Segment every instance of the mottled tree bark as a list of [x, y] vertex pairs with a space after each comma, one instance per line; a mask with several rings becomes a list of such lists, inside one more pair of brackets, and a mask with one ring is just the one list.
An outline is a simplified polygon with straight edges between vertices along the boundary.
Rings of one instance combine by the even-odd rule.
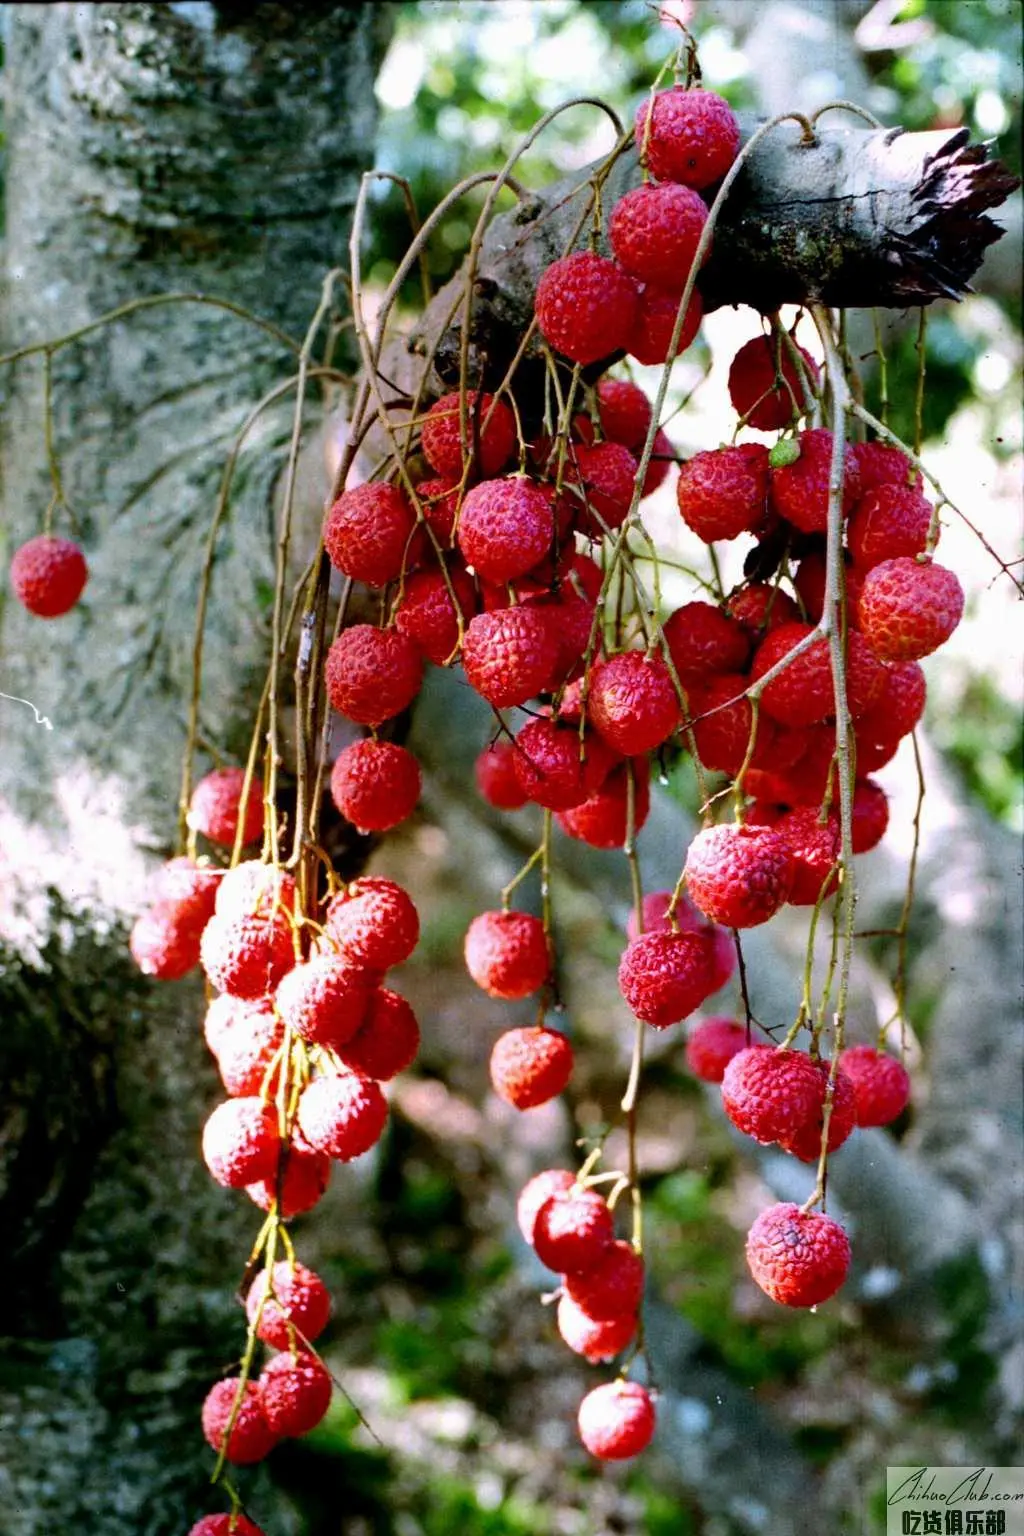
[[[3, 699], [0, 817], [4, 850], [3, 928], [18, 939], [24, 958], [0, 975], [2, 1112], [0, 1205], [5, 1237], [0, 1384], [0, 1522], [12, 1536], [71, 1529], [108, 1536], [179, 1536], [200, 1513], [224, 1506], [205, 1486], [211, 1466], [196, 1420], [204, 1390], [241, 1346], [238, 1310], [227, 1291], [254, 1235], [256, 1209], [211, 1185], [197, 1158], [200, 1124], [216, 1094], [195, 1023], [199, 1001], [192, 986], [147, 987], [131, 977], [117, 920], [138, 899], [146, 850], [167, 850], [173, 834], [199, 566], [225, 453], [250, 407], [295, 367], [287, 346], [221, 309], [179, 303], [138, 313], [54, 357], [55, 447], [69, 502], [90, 555], [91, 579], [81, 606], [50, 626], [5, 604], [1, 688], [32, 701], [54, 724], [47, 732], [25, 706]], [[178, 289], [220, 295], [301, 337], [318, 299], [323, 272], [343, 260], [358, 176], [372, 160], [375, 75], [390, 24], [387, 6], [306, 4], [28, 5], [7, 8], [7, 232], [2, 350], [57, 336], [128, 300]], [[268, 586], [273, 570], [273, 491], [291, 418], [288, 405], [268, 417], [242, 457], [230, 516], [217, 550], [201, 730], [206, 741], [229, 751], [241, 743], [268, 648]], [[39, 358], [3, 375], [4, 554], [39, 530], [49, 497]], [[91, 916], [46, 949], [46, 973], [30, 959], [46, 916], [39, 889], [91, 902]], [[279, 1508], [274, 1529], [294, 1529]]]

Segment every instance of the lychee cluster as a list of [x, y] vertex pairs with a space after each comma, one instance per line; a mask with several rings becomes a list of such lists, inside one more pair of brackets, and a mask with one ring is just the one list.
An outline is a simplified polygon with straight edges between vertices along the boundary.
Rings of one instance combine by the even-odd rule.
[[[523, 1187], [516, 1206], [519, 1229], [542, 1263], [561, 1277], [556, 1321], [559, 1334], [570, 1349], [594, 1365], [620, 1357], [633, 1343], [638, 1333], [645, 1275], [643, 1259], [632, 1244], [616, 1237], [613, 1211], [603, 1196], [564, 1168], [538, 1173]], [[581, 1440], [592, 1455], [603, 1460], [625, 1459], [640, 1453], [649, 1444], [655, 1429], [655, 1404], [650, 1391], [622, 1376], [587, 1393], [579, 1408], [578, 1424]]]
[[[486, 361], [455, 390], [439, 362], [397, 429], [389, 406], [387, 451], [333, 496], [322, 523], [315, 650], [316, 784], [358, 838], [375, 839], [416, 814], [424, 777], [403, 722], [432, 667], [453, 669], [491, 709], [494, 727], [474, 766], [477, 789], [491, 810], [536, 817], [542, 841], [504, 891], [470, 921], [462, 947], [468, 977], [495, 1004], [536, 1000], [536, 1021], [503, 1030], [490, 1051], [490, 1082], [499, 1100], [523, 1113], [571, 1092], [575, 1057], [561, 997], [551, 864], [560, 837], [626, 855], [634, 902], [617, 971], [621, 1003], [635, 1019], [633, 1068], [622, 1107], [629, 1171], [603, 1169], [604, 1134], [577, 1171], [548, 1167], [522, 1189], [516, 1213], [523, 1238], [558, 1280], [557, 1330], [571, 1350], [593, 1365], [619, 1360], [620, 1374], [585, 1395], [577, 1419], [582, 1445], [601, 1461], [640, 1454], [655, 1435], [655, 1393], [629, 1374], [643, 1351], [644, 1243], [635, 1131], [645, 1040], [685, 1023], [688, 1068], [711, 1086], [735, 1131], [821, 1172], [807, 1204], [773, 1204], [750, 1227], [745, 1254], [755, 1284], [785, 1307], [817, 1306], [841, 1290], [852, 1258], [846, 1231], [824, 1211], [824, 1166], [858, 1128], [892, 1125], [910, 1098], [906, 1067], [879, 1044], [848, 1047], [806, 1003], [787, 1037], [752, 1017], [740, 936], [791, 907], [821, 908], [851, 890], [850, 859], [876, 847], [888, 827], [888, 798], [873, 777], [920, 721], [927, 691], [920, 661], [950, 637], [964, 610], [958, 577], [934, 562], [939, 520], [908, 457], [884, 441], [843, 444], [841, 485], [818, 364], [775, 317], [732, 358], [727, 385], [740, 429], [780, 436], [707, 448], [679, 464], [674, 496], [682, 522], [705, 545], [749, 539], [744, 579], [729, 592], [718, 577], [667, 613], [645, 588], [628, 534], [646, 535], [637, 510], [679, 461], [642, 388], [606, 371], [622, 357], [666, 367], [693, 341], [703, 316], [698, 271], [713, 249], [708, 208], [740, 151], [740, 131], [728, 103], [702, 88], [676, 85], [645, 100], [635, 118], [635, 150], [645, 178], [610, 207], [605, 245], [596, 232], [542, 273], [524, 353], [550, 384], [539, 401], [515, 376], [492, 378]], [[413, 1008], [386, 980], [417, 948], [420, 917], [407, 890], [376, 874], [340, 881], [326, 852], [299, 827], [287, 867], [280, 856], [274, 744], [257, 773], [219, 765], [197, 783], [185, 810], [188, 853], [164, 865], [130, 941], [143, 972], [170, 981], [201, 967], [209, 991], [203, 1033], [225, 1090], [202, 1130], [202, 1156], [213, 1179], [267, 1213], [245, 1302], [250, 1337], [238, 1371], [213, 1385], [202, 1409], [203, 1432], [219, 1459], [247, 1465], [319, 1424], [331, 1400], [331, 1377], [313, 1347], [331, 1312], [324, 1283], [296, 1259], [287, 1225], [322, 1199], [334, 1166], [368, 1154], [388, 1128], [387, 1084], [415, 1061], [420, 1035]], [[706, 819], [683, 852], [676, 888], [642, 894], [635, 844], [651, 814], [651, 779], [686, 757], [693, 761]], [[84, 560], [63, 540], [36, 540], [15, 555], [14, 588], [30, 610], [50, 617], [71, 607], [85, 582]], [[238, 1510], [201, 1519], [191, 1536], [261, 1535]], [[743, 1010], [702, 1014], [738, 973]], [[334, 639], [327, 641], [331, 580], [346, 591]], [[537, 910], [514, 893], [531, 873], [538, 884]], [[615, 1227], [620, 1208], [634, 1217], [628, 1240]]]

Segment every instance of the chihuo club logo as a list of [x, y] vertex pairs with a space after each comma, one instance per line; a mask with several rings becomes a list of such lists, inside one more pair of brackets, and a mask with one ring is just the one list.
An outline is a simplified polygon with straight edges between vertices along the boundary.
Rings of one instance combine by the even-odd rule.
[[931, 1532], [938, 1536], [1024, 1536], [1024, 1468], [990, 1467], [915, 1467], [887, 1467], [886, 1504], [886, 1536], [924, 1536]]

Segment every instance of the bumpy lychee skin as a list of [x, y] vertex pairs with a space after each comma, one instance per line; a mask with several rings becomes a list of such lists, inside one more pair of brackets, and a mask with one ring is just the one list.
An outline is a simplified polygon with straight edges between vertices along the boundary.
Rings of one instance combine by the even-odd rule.
[[239, 1097], [230, 1099], [216, 1107], [207, 1120], [202, 1134], [202, 1155], [210, 1172], [216, 1181], [226, 1188], [240, 1188], [257, 1180], [272, 1177], [276, 1167], [280, 1146], [276, 1111], [256, 1097]]
[[858, 748], [865, 742], [887, 738], [900, 739], [911, 732], [921, 720], [925, 706], [927, 690], [924, 672], [916, 661], [886, 665], [884, 672], [881, 692], [869, 711], [865, 713], [857, 723]]
[[305, 1351], [282, 1353], [268, 1361], [257, 1382], [265, 1418], [274, 1434], [280, 1437], [300, 1437], [320, 1424], [329, 1407], [332, 1391], [331, 1377], [323, 1364], [313, 1355]]
[[604, 849], [620, 848], [624, 845], [629, 831], [629, 773], [634, 777], [633, 804], [633, 832], [641, 830], [647, 819], [650, 807], [650, 768], [646, 758], [633, 758], [631, 765], [623, 764], [613, 770], [597, 792], [577, 807], [557, 813], [556, 819], [561, 829], [568, 835], [591, 846]]
[[378, 988], [372, 993], [364, 1023], [356, 1033], [339, 1051], [340, 1059], [350, 1068], [378, 1081], [388, 1081], [407, 1068], [415, 1058], [420, 1045], [420, 1032], [415, 1013], [405, 998], [389, 989]]
[[462, 659], [467, 679], [476, 692], [498, 709], [521, 705], [543, 690], [550, 679], [558, 660], [558, 642], [544, 610], [521, 605], [476, 615], [465, 631]]
[[551, 958], [548, 943], [541, 920], [527, 913], [490, 911], [478, 915], [470, 924], [464, 943], [465, 962], [470, 976], [489, 996], [505, 1000], [517, 1000], [525, 997], [542, 987], [550, 974]]
[[764, 1145], [791, 1139], [800, 1129], [813, 1121], [822, 1102], [822, 1080], [818, 1065], [804, 1053], [792, 1050], [779, 1050], [771, 1046], [755, 1045], [738, 1052], [727, 1064], [722, 1079], [722, 1101], [725, 1112], [736, 1128]]
[[852, 809], [852, 846], [854, 854], [862, 854], [872, 850], [882, 839], [887, 829], [889, 820], [888, 799], [882, 787], [870, 778], [856, 781]]
[[288, 872], [251, 858], [222, 873], [216, 894], [215, 911], [219, 916], [228, 917], [250, 916], [258, 912], [266, 914], [275, 909], [290, 913], [294, 911], [296, 892], [294, 879]]
[[901, 1062], [869, 1045], [856, 1045], [843, 1051], [840, 1056], [840, 1068], [852, 1084], [855, 1102], [856, 1123], [863, 1127], [888, 1125], [906, 1108], [910, 1093], [910, 1077]]
[[283, 909], [245, 916], [235, 917], [216, 913], [203, 930], [200, 946], [201, 963], [210, 982], [217, 989], [243, 999], [258, 998], [270, 991], [295, 962], [291, 928]]
[[265, 1533], [240, 1511], [233, 1517], [225, 1512], [206, 1516], [200, 1519], [191, 1529], [187, 1536], [265, 1536]]
[[[818, 1094], [814, 1113], [804, 1124], [794, 1127], [779, 1139], [779, 1145], [805, 1163], [816, 1164], [820, 1158], [824, 1121], [824, 1109], [830, 1072], [830, 1063], [825, 1060], [814, 1063], [818, 1076]], [[828, 1128], [827, 1148], [830, 1154], [842, 1146], [856, 1127], [856, 1102], [853, 1084], [841, 1068], [836, 1073], [833, 1085], [833, 1096]]]
[[399, 632], [413, 643], [428, 660], [439, 666], [451, 663], [459, 644], [459, 616], [464, 627], [476, 613], [478, 604], [472, 579], [464, 568], [451, 562], [446, 576], [440, 569], [417, 571], [406, 579], [402, 597], [395, 613], [395, 625]]
[[256, 1335], [264, 1342], [280, 1350], [290, 1349], [294, 1343], [312, 1342], [322, 1333], [330, 1317], [331, 1307], [330, 1293], [319, 1276], [302, 1264], [280, 1261], [274, 1265], [272, 1288], [266, 1270], [261, 1271], [250, 1288], [246, 1300], [246, 1313], [251, 1324], [259, 1316]]
[[227, 1432], [240, 1386], [240, 1378], [226, 1378], [215, 1384], [208, 1393], [202, 1408], [202, 1425], [204, 1436], [213, 1450], [219, 1454], [223, 1448], [227, 1461], [237, 1465], [248, 1465], [264, 1460], [279, 1438], [270, 1427], [264, 1413], [260, 1391], [254, 1382], [245, 1382], [238, 1413], [229, 1437]]
[[647, 1389], [635, 1382], [617, 1380], [599, 1386], [586, 1395], [579, 1408], [578, 1423], [581, 1442], [594, 1457], [605, 1461], [626, 1460], [643, 1452], [652, 1440], [656, 1425], [656, 1415], [653, 1400]]
[[269, 999], [261, 999], [250, 1002], [234, 1000], [237, 1010], [234, 1020], [223, 1035], [217, 1055], [218, 1068], [226, 1091], [232, 1097], [259, 1096], [283, 1041], [285, 1027], [275, 1013]]
[[619, 443], [607, 442], [589, 446], [577, 446], [566, 468], [566, 481], [579, 487], [585, 502], [576, 515], [576, 526], [579, 532], [591, 539], [600, 539], [605, 531], [619, 528], [628, 514], [634, 492], [638, 461], [629, 450]]
[[207, 862], [197, 863], [184, 855], [168, 860], [157, 872], [153, 884], [156, 900], [179, 906], [193, 916], [198, 925], [203, 925], [213, 914], [216, 898], [222, 880], [223, 870]]
[[396, 629], [382, 630], [368, 624], [357, 624], [346, 628], [330, 648], [325, 663], [325, 682], [331, 706], [356, 723], [369, 726], [379, 725], [407, 708], [420, 689], [423, 673], [422, 655], [413, 641]]
[[860, 596], [859, 613], [862, 633], [876, 656], [883, 661], [896, 663], [917, 660], [932, 653], [949, 638], [961, 620], [964, 607], [964, 592], [958, 579], [952, 571], [933, 562], [920, 562], [910, 557], [902, 556], [881, 562], [868, 573]]
[[645, 1272], [643, 1259], [628, 1242], [618, 1239], [605, 1247], [594, 1262], [575, 1272], [568, 1272], [564, 1278], [565, 1291], [581, 1309], [595, 1321], [605, 1321], [625, 1315], [636, 1315], [643, 1295]]
[[54, 618], [64, 615], [76, 604], [88, 580], [88, 567], [81, 549], [72, 540], [50, 535], [39, 535], [22, 544], [12, 558], [10, 571], [12, 588], [16, 597], [28, 611], [38, 617]]
[[[771, 499], [775, 510], [793, 526], [806, 533], [823, 533], [827, 530], [829, 483], [832, 449], [832, 433], [826, 429], [816, 428], [799, 433], [800, 456], [792, 463], [771, 470]], [[861, 485], [858, 462], [854, 453], [848, 452], [845, 461], [843, 495], [843, 512], [847, 516], [861, 496]]]
[[628, 347], [635, 320], [638, 294], [637, 285], [615, 262], [585, 250], [557, 260], [543, 272], [536, 292], [535, 311], [540, 332], [553, 348], [571, 360], [586, 365]]
[[341, 751], [333, 766], [330, 781], [330, 792], [336, 808], [361, 833], [386, 831], [406, 820], [417, 806], [421, 788], [421, 774], [418, 759], [405, 748], [396, 743], [367, 739], [352, 743]]
[[533, 1245], [539, 1259], [549, 1268], [560, 1274], [571, 1274], [593, 1267], [614, 1241], [613, 1217], [603, 1196], [593, 1190], [573, 1188], [563, 1194], [554, 1194], [541, 1207], [534, 1222]]
[[482, 797], [493, 807], [504, 810], [517, 810], [527, 803], [527, 797], [520, 784], [515, 771], [515, 748], [512, 742], [501, 739], [484, 748], [476, 759], [474, 771], [477, 787]]
[[[479, 395], [471, 389], [467, 394], [467, 451], [476, 449], [474, 462], [478, 473], [486, 476], [496, 474], [507, 464], [516, 447], [515, 416], [504, 401], [495, 402], [492, 394]], [[438, 475], [459, 479], [463, 470], [463, 450], [460, 432], [460, 398], [458, 390], [441, 397], [428, 411], [421, 431], [421, 448], [428, 462]]]
[[524, 574], [540, 561], [549, 550], [554, 534], [554, 520], [550, 492], [525, 476], [512, 475], [479, 483], [465, 497], [457, 531], [458, 545], [466, 561], [484, 581], [504, 583]]
[[[674, 925], [667, 915], [674, 893], [666, 890], [646, 893], [643, 902], [643, 933], [667, 933], [676, 931], [701, 935], [708, 941], [711, 982], [707, 995], [719, 990], [732, 976], [736, 968], [736, 956], [734, 942], [728, 930], [708, 921], [684, 893], [677, 902], [674, 914]], [[632, 943], [640, 934], [635, 912], [631, 910], [627, 920], [627, 937]]]
[[689, 1016], [710, 995], [712, 988], [710, 941], [706, 935], [697, 933], [652, 932], [642, 935], [631, 942], [624, 952], [619, 966], [618, 981], [621, 992], [637, 1018], [657, 1028], [665, 1028]]
[[597, 384], [596, 395], [599, 420], [604, 437], [610, 441], [619, 443], [632, 450], [643, 443], [651, 422], [652, 408], [650, 400], [641, 388], [630, 380], [606, 378]]
[[[828, 642], [824, 636], [819, 636], [763, 688], [760, 704], [769, 716], [783, 725], [799, 727], [820, 723], [834, 713], [835, 701]], [[812, 633], [812, 626], [800, 623], [789, 623], [770, 631], [755, 654], [751, 676], [756, 683]]]
[[326, 933], [349, 964], [367, 971], [382, 973], [408, 959], [415, 949], [419, 936], [419, 919], [417, 909], [407, 891], [397, 883], [384, 877], [364, 876], [353, 881], [333, 898], [328, 908], [325, 923]]
[[685, 865], [686, 886], [691, 899], [705, 916], [726, 927], [741, 929], [757, 926], [769, 920], [788, 899], [793, 879], [793, 859], [786, 841], [772, 828], [722, 825], [700, 831], [690, 844]]
[[847, 528], [847, 545], [858, 567], [864, 572], [888, 559], [899, 557], [911, 557], [924, 553], [932, 517], [932, 506], [918, 490], [903, 486], [884, 484], [863, 494], [851, 514]]
[[[219, 845], [231, 847], [235, 841], [241, 807], [241, 799], [245, 783], [245, 771], [237, 768], [224, 768], [211, 771], [201, 779], [192, 793], [187, 818], [188, 826]], [[241, 842], [246, 845], [259, 837], [263, 829], [263, 784], [259, 778], [253, 777], [250, 783], [244, 813]]]
[[[803, 606], [807, 619], [814, 623], [820, 621], [824, 608], [826, 577], [826, 560], [823, 552], [815, 551], [803, 556], [792, 576], [794, 588]], [[844, 561], [842, 577], [844, 583], [846, 603], [845, 612], [846, 624], [853, 629], [858, 626], [857, 606], [863, 582], [863, 572], [848, 561]]]
[[202, 921], [198, 921], [190, 908], [180, 903], [163, 901], [139, 915], [132, 928], [129, 940], [129, 949], [142, 974], [157, 980], [178, 980], [199, 964]]
[[790, 811], [776, 823], [777, 830], [785, 839], [793, 856], [794, 874], [788, 901], [791, 905], [812, 906], [835, 891], [838, 882], [837, 863], [842, 849], [838, 816], [832, 812], [821, 822], [816, 806], [801, 806]]
[[[673, 350], [671, 344], [682, 296], [682, 285], [677, 289], [668, 289], [645, 283], [639, 297], [634, 324], [627, 348], [628, 354], [645, 366], [659, 366], [683, 353], [695, 339], [703, 318], [703, 302], [699, 291], [695, 289], [688, 304], [679, 338]], [[645, 483], [644, 495], [649, 493]]]
[[755, 1221], [748, 1235], [746, 1247], [747, 1262], [755, 1282], [770, 1298], [783, 1305], [795, 1307], [810, 1307], [826, 1301], [838, 1291], [846, 1279], [851, 1257], [850, 1244], [845, 1230], [831, 1218], [819, 1212], [802, 1213], [796, 1204], [780, 1203], [767, 1208]]
[[516, 1215], [519, 1228], [526, 1242], [533, 1246], [536, 1220], [541, 1207], [553, 1196], [566, 1194], [576, 1184], [575, 1175], [566, 1169], [547, 1169], [532, 1177], [522, 1189], [517, 1200]]
[[887, 484], [902, 486], [919, 486], [921, 478], [904, 453], [893, 446], [879, 441], [858, 444], [856, 450], [862, 485], [862, 495], [880, 485]]
[[678, 727], [682, 718], [681, 706], [667, 666], [661, 656], [646, 657], [641, 651], [628, 651], [596, 665], [591, 671], [588, 705], [591, 722], [608, 745], [624, 755], [638, 755], [661, 745]]
[[727, 614], [741, 624], [753, 640], [760, 641], [769, 631], [787, 623], [798, 622], [801, 616], [798, 606], [788, 594], [780, 588], [766, 583], [752, 583], [731, 594], [725, 602], [724, 609]]
[[659, 184], [647, 182], [625, 194], [613, 207], [609, 225], [609, 235], [613, 251], [620, 264], [629, 274], [643, 282], [682, 292], [708, 215], [707, 207], [697, 192], [686, 186], [670, 182]]
[[676, 490], [677, 505], [684, 522], [702, 541], [730, 540], [748, 532], [758, 532], [766, 518], [769, 468], [767, 448], [760, 444], [745, 444], [700, 452], [681, 465]]
[[276, 1006], [281, 1019], [301, 1038], [311, 1043], [338, 1049], [345, 1045], [365, 1022], [374, 979], [364, 970], [345, 963], [339, 956], [324, 954], [296, 966], [279, 983], [276, 994]]
[[420, 481], [415, 487], [415, 492], [426, 521], [443, 548], [451, 548], [461, 495], [461, 471], [458, 477], [437, 476]]
[[343, 491], [328, 512], [323, 527], [323, 542], [332, 566], [347, 576], [374, 587], [383, 587], [401, 572], [415, 524], [414, 513], [403, 491], [396, 486], [372, 482]]
[[704, 1020], [691, 1030], [686, 1043], [685, 1058], [690, 1069], [697, 1078], [710, 1083], [721, 1083], [728, 1062], [747, 1047], [748, 1030], [730, 1017], [713, 1017]]
[[728, 103], [716, 93], [697, 88], [673, 87], [655, 94], [652, 114], [650, 99], [645, 99], [636, 111], [635, 143], [651, 176], [701, 189], [724, 177], [736, 157], [740, 142], [739, 125]]
[[379, 1141], [387, 1121], [388, 1105], [378, 1083], [349, 1069], [314, 1079], [303, 1091], [298, 1101], [297, 1122], [304, 1139], [311, 1147], [339, 1161], [350, 1161], [366, 1152]]
[[695, 601], [683, 605], [669, 616], [664, 625], [664, 635], [675, 669], [684, 688], [705, 684], [713, 674], [744, 672], [750, 655], [750, 640], [742, 626], [709, 603]]
[[601, 788], [616, 761], [615, 753], [602, 738], [593, 732], [586, 732], [581, 743], [578, 728], [573, 724], [562, 724], [547, 718], [536, 718], [523, 727], [515, 739], [514, 769], [520, 786], [529, 800], [554, 811], [568, 810], [586, 801]]
[[209, 1004], [203, 1021], [203, 1032], [205, 1041], [212, 1055], [217, 1059], [226, 1038], [234, 1024], [244, 1018], [244, 1010], [251, 1008], [264, 1008], [266, 1000], [262, 999], [248, 1002], [224, 994], [214, 998]]
[[[719, 673], [709, 678], [704, 686], [688, 685], [690, 708], [693, 720], [692, 730], [698, 756], [705, 767], [737, 776], [744, 763], [754, 722], [752, 706], [744, 695], [750, 680], [740, 673]], [[775, 729], [768, 717], [758, 718], [753, 765], [770, 762]]]
[[[728, 389], [733, 408], [753, 428], [765, 431], [779, 430], [805, 414], [804, 391], [799, 373], [784, 338], [760, 335], [741, 345], [729, 367]], [[819, 369], [805, 349], [797, 347], [812, 392], [817, 388]]]
[[490, 1079], [497, 1095], [518, 1110], [525, 1110], [543, 1105], [559, 1095], [570, 1081], [574, 1063], [572, 1047], [565, 1035], [545, 1027], [531, 1026], [507, 1031], [495, 1042], [490, 1059]]
[[330, 1179], [331, 1161], [327, 1155], [301, 1144], [294, 1137], [283, 1164], [283, 1176], [279, 1177], [277, 1170], [269, 1179], [260, 1180], [246, 1186], [246, 1193], [260, 1209], [269, 1212], [276, 1203], [283, 1219], [290, 1219], [311, 1210], [324, 1195]]
[[635, 1337], [638, 1321], [636, 1314], [623, 1313], [601, 1322], [590, 1318], [566, 1292], [559, 1299], [556, 1317], [558, 1332], [569, 1348], [593, 1364], [609, 1361], [624, 1351]]

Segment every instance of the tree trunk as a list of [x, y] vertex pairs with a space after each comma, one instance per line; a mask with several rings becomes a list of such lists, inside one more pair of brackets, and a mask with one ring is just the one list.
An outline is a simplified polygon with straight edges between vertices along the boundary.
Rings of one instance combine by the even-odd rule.
[[[200, 1000], [190, 984], [148, 988], [130, 974], [120, 919], [137, 905], [147, 851], [168, 849], [173, 833], [199, 567], [225, 455], [250, 407], [294, 368], [287, 345], [221, 308], [178, 302], [141, 311], [54, 355], [55, 451], [92, 572], [82, 604], [50, 628], [8, 603], [3, 614], [3, 692], [30, 700], [54, 725], [48, 731], [25, 705], [1, 698], [4, 746], [0, 806], [4, 869], [0, 930], [23, 954], [0, 971], [0, 1075], [9, 1086], [0, 1121], [8, 1338], [0, 1367], [0, 1499], [9, 1536], [72, 1529], [108, 1536], [176, 1536], [222, 1499], [205, 1487], [212, 1466], [197, 1424], [203, 1392], [241, 1346], [240, 1318], [224, 1278], [239, 1270], [254, 1231], [254, 1207], [212, 1186], [197, 1157], [200, 1125], [215, 1095], [196, 1020]], [[375, 114], [373, 83], [390, 24], [387, 6], [307, 4], [15, 6], [7, 12], [7, 224], [3, 350], [57, 336], [129, 300], [176, 290], [220, 295], [302, 338], [327, 268], [343, 261], [358, 176], [371, 161]], [[239, 749], [267, 649], [267, 595], [273, 564], [273, 492], [290, 423], [290, 401], [264, 421], [240, 459], [237, 487], [215, 562], [201, 728], [205, 740], [228, 754]], [[4, 372], [5, 554], [40, 530], [49, 496], [39, 357]], [[90, 911], [47, 944], [45, 886]]]

